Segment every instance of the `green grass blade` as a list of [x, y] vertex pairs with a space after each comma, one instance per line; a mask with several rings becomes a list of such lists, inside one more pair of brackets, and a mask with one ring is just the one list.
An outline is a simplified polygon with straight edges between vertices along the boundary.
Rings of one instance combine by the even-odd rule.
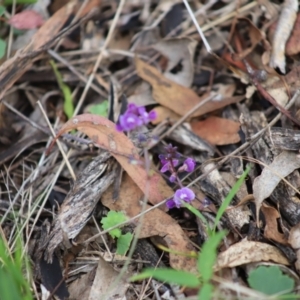
[[192, 287], [190, 288], [198, 287], [200, 284], [199, 280], [197, 276], [188, 272], [177, 270], [165, 268], [160, 268], [162, 269], [145, 269], [141, 274], [134, 276], [129, 279], [132, 281], [141, 280], [152, 277], [158, 280], [176, 284], [181, 285], [179, 286]]
[[221, 231], [216, 233], [207, 240], [204, 244], [199, 255], [197, 263], [198, 269], [199, 272], [204, 283], [208, 282], [212, 277], [213, 273], [213, 267], [215, 263], [217, 256], [217, 248], [220, 243], [226, 234], [226, 231]]
[[234, 197], [244, 181], [250, 170], [250, 166], [248, 166], [242, 175], [234, 185], [230, 191], [227, 196], [222, 203], [219, 209], [218, 210], [215, 220], [214, 228], [213, 230], [215, 231], [218, 224], [223, 215], [230, 203], [233, 198]]
[[59, 86], [64, 96], [64, 111], [66, 115], [68, 118], [69, 119], [73, 116], [74, 112], [74, 107], [72, 99], [72, 94], [70, 89], [69, 86], [64, 83], [61, 75], [54, 61], [50, 59], [50, 63], [52, 67], [54, 72]]

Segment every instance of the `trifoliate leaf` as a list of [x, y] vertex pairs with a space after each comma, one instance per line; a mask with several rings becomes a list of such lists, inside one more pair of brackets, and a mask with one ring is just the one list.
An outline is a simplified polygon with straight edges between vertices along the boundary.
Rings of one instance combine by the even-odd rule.
[[[120, 212], [113, 211], [109, 211], [106, 217], [102, 218], [101, 223], [104, 230], [106, 230], [110, 228], [126, 221], [127, 219], [126, 215], [124, 213]], [[121, 230], [118, 228], [112, 230], [108, 233], [114, 238], [119, 238], [121, 235]]]
[[88, 110], [91, 114], [94, 114], [99, 115], [105, 117], [107, 117], [108, 107], [108, 101], [106, 100], [99, 104], [91, 105]]
[[265, 294], [269, 295], [273, 295], [279, 293], [288, 293], [292, 291], [294, 287], [295, 283], [289, 276], [283, 274], [279, 267], [275, 266], [265, 267], [267, 266], [261, 266], [249, 273], [248, 282], [250, 287]]

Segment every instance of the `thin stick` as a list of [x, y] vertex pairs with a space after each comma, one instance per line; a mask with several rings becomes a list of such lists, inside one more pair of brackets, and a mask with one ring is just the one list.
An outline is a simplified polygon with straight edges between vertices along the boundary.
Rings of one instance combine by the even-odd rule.
[[[75, 180], [76, 178], [76, 176], [70, 163], [67, 156], [64, 151], [62, 147], [62, 145], [58, 139], [57, 141], [56, 141], [60, 151], [61, 152], [65, 162], [73, 179]], [[38, 106], [39, 106], [44, 117], [54, 138], [55, 138], [56, 134], [52, 127], [50, 122], [45, 111], [42, 106], [40, 101], [37, 101]]]
[[201, 28], [198, 23], [197, 19], [196, 19], [194, 14], [187, 0], [183, 0], [183, 1], [190, 16], [198, 32], [201, 37], [204, 44], [208, 53], [212, 53], [212, 50], [203, 33]]

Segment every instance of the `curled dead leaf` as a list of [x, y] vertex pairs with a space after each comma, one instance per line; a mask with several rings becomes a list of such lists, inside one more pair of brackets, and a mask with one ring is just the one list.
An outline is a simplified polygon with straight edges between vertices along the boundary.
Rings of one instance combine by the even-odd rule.
[[232, 268], [238, 266], [249, 263], [265, 261], [272, 261], [281, 264], [285, 265], [289, 265], [287, 258], [275, 247], [271, 245], [264, 243], [244, 240], [231, 246], [225, 251], [219, 254], [215, 268], [216, 271], [228, 267]]
[[129, 161], [134, 160], [139, 162], [142, 160], [139, 156], [138, 151], [130, 139], [123, 133], [116, 130], [114, 123], [100, 116], [88, 114], [84, 114], [72, 118], [61, 128], [56, 137], [56, 139], [64, 133], [76, 129], [88, 135], [97, 146], [110, 152], [145, 194], [148, 198], [150, 203], [154, 205], [167, 198], [171, 197], [173, 193], [172, 189], [168, 186], [160, 174], [153, 169], [150, 170], [149, 177], [143, 165], [144, 164], [133, 164]]
[[264, 237], [268, 239], [270, 239], [283, 244], [287, 244], [287, 241], [284, 235], [278, 231], [278, 224], [277, 219], [281, 217], [280, 216], [279, 212], [274, 208], [263, 204], [261, 208], [262, 211], [265, 217], [266, 223], [266, 225], [264, 231]]

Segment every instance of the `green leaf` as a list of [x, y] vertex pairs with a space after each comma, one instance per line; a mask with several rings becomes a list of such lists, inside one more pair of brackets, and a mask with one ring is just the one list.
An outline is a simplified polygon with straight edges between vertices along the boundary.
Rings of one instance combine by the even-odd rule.
[[198, 294], [198, 298], [199, 300], [203, 300], [212, 299], [213, 286], [211, 284], [207, 283], [203, 285]]
[[121, 255], [125, 255], [129, 248], [133, 237], [133, 234], [129, 233], [123, 234], [125, 235], [120, 235], [120, 236], [117, 241], [117, 254]]
[[88, 113], [99, 115], [105, 117], [107, 117], [108, 109], [108, 101], [106, 100], [99, 104], [91, 105], [88, 110], [90, 112]]
[[233, 198], [241, 186], [243, 182], [248, 174], [250, 170], [250, 166], [248, 166], [241, 176], [232, 188], [225, 199], [224, 200], [219, 208], [215, 219], [214, 230], [215, 231], [218, 224], [220, 220], [230, 203]]
[[54, 61], [50, 59], [50, 63], [52, 67], [54, 72], [59, 86], [64, 96], [64, 111], [66, 115], [68, 118], [69, 119], [73, 116], [74, 112], [74, 107], [72, 99], [72, 94], [70, 89], [69, 86], [64, 83], [61, 75]]
[[254, 289], [268, 295], [273, 295], [279, 293], [288, 293], [292, 291], [294, 287], [295, 283], [289, 276], [283, 274], [278, 266], [272, 266], [268, 267], [264, 266], [261, 266], [250, 272], [248, 279], [249, 286]]
[[[109, 211], [106, 217], [102, 218], [101, 223], [104, 230], [108, 230], [108, 229], [126, 221], [128, 219], [124, 213], [120, 212], [113, 211]], [[112, 230], [108, 233], [114, 238], [117, 237], [118, 239], [121, 235], [121, 230], [118, 228]]]
[[197, 264], [199, 272], [203, 279], [204, 283], [209, 281], [211, 278], [213, 274], [213, 268], [217, 255], [217, 248], [220, 243], [225, 235], [226, 235], [226, 231], [221, 231], [213, 235], [205, 242], [199, 255]]
[[4, 40], [0, 38], [0, 59], [4, 57], [6, 53], [6, 49], [7, 45], [5, 41]]
[[152, 277], [158, 280], [167, 282], [168, 283], [172, 283], [187, 287], [198, 287], [200, 284], [199, 280], [197, 276], [188, 272], [166, 268], [163, 268], [159, 269], [146, 269], [141, 273], [138, 275], [134, 276], [129, 279], [132, 281], [141, 280]]
[[0, 16], [1, 16], [5, 13], [6, 9], [4, 6], [0, 5]]

